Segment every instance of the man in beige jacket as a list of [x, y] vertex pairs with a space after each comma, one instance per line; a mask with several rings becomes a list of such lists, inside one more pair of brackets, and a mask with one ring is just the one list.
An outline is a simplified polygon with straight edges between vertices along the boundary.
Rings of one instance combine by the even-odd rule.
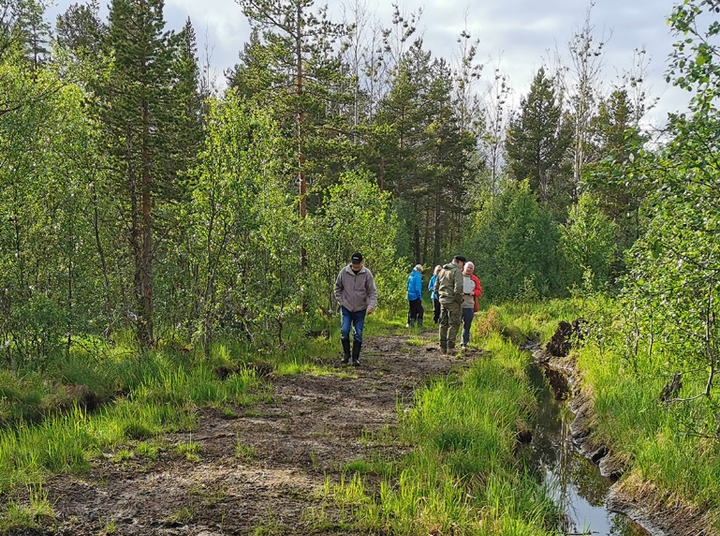
[[359, 359], [362, 343], [362, 336], [366, 314], [372, 314], [377, 304], [377, 290], [372, 272], [364, 264], [362, 253], [357, 252], [352, 255], [350, 263], [342, 269], [335, 280], [334, 293], [336, 299], [341, 308], [341, 340], [343, 347], [343, 364], [348, 364], [351, 358], [350, 349], [350, 336], [351, 326], [354, 326], [353, 334], [352, 365], [357, 366], [361, 365]]

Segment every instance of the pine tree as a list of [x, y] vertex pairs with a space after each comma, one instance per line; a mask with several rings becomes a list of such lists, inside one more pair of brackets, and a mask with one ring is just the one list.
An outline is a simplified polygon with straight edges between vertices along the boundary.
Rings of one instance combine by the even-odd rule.
[[11, 51], [21, 54], [32, 68], [36, 69], [45, 63], [49, 54], [48, 47], [51, 32], [50, 25], [43, 19], [48, 4], [48, 0], [0, 0], [0, 59]]
[[239, 55], [239, 61], [233, 68], [226, 72], [226, 76], [229, 87], [236, 91], [237, 96], [245, 100], [262, 103], [267, 98], [272, 98], [277, 95], [277, 91], [282, 91], [287, 85], [285, 77], [280, 75], [271, 66], [271, 50], [263, 44], [261, 32], [258, 27], [253, 27], [251, 33], [249, 41], [244, 44], [244, 48]]
[[572, 196], [572, 185], [564, 164], [570, 141], [570, 133], [564, 120], [560, 100], [553, 80], [547, 77], [544, 68], [539, 68], [526, 98], [522, 98], [520, 115], [511, 122], [506, 139], [507, 163], [510, 178], [518, 183], [528, 179], [531, 191], [535, 193], [543, 206], [551, 207], [558, 215], [570, 204]]
[[393, 193], [404, 229], [399, 235], [398, 253], [412, 258], [419, 263], [431, 258], [432, 262], [439, 263], [442, 251], [456, 242], [461, 215], [465, 207], [466, 176], [469, 155], [474, 146], [474, 136], [462, 128], [462, 120], [453, 101], [452, 71], [443, 60], [432, 60], [432, 55], [424, 50], [419, 39], [411, 45], [400, 64], [391, 89], [381, 103], [376, 122], [386, 128], [386, 143], [379, 153], [381, 161], [375, 165], [381, 170], [381, 185]]
[[56, 29], [58, 45], [63, 48], [84, 59], [96, 57], [104, 54], [103, 47], [106, 41], [108, 28], [99, 17], [99, 0], [92, 0], [86, 4], [75, 4], [71, 6], [57, 18]]
[[[255, 32], [255, 42], [246, 47], [245, 64], [240, 70], [247, 78], [246, 84], [253, 84], [265, 99], [265, 104], [274, 104], [282, 116], [281, 120], [287, 125], [288, 118], [294, 120], [295, 165], [299, 194], [300, 217], [305, 218], [307, 211], [308, 177], [308, 151], [318, 128], [324, 126], [327, 119], [325, 113], [332, 100], [331, 87], [339, 69], [337, 57], [332, 51], [333, 42], [346, 32], [343, 26], [331, 22], [327, 17], [327, 7], [314, 9], [315, 0], [238, 0], [251, 24], [262, 31], [262, 41]], [[267, 59], [267, 70], [262, 70], [257, 58]]]

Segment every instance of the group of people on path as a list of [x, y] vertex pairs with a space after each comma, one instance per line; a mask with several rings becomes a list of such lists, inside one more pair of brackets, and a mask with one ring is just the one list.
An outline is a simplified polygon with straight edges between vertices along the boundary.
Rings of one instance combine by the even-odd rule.
[[[470, 330], [474, 314], [478, 309], [477, 298], [481, 297], [482, 291], [479, 279], [474, 274], [474, 264], [461, 255], [456, 255], [450, 263], [436, 266], [428, 285], [433, 303], [433, 317], [435, 324], [439, 326], [440, 348], [444, 354], [454, 351], [461, 323], [463, 327], [461, 342], [461, 348], [467, 348], [470, 340]], [[366, 315], [372, 314], [377, 304], [377, 290], [372, 272], [364, 265], [364, 259], [361, 253], [357, 252], [351, 256], [350, 263], [343, 268], [335, 279], [334, 294], [341, 309], [341, 340], [343, 348], [343, 363], [359, 366], [364, 324]], [[422, 277], [423, 267], [418, 263], [410, 273], [407, 283], [407, 296], [409, 307], [406, 327], [423, 326], [424, 309], [422, 305], [422, 294], [423, 290]], [[350, 338], [351, 329], [353, 333], [353, 343], [351, 349]]]

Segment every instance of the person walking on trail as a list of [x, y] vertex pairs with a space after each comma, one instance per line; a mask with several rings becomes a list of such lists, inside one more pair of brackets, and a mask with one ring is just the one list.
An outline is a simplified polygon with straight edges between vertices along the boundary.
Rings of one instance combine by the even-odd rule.
[[428, 285], [428, 289], [431, 293], [431, 298], [433, 305], [433, 320], [436, 325], [440, 324], [439, 323], [441, 306], [435, 291], [435, 287], [437, 276], [442, 269], [442, 265], [437, 265], [434, 270], [433, 275], [430, 280]]
[[406, 327], [412, 328], [417, 321], [418, 327], [422, 328], [423, 323], [424, 309], [422, 305], [422, 275], [423, 268], [421, 264], [416, 264], [410, 274], [407, 283], [407, 298], [409, 302], [409, 309]]
[[[360, 365], [360, 355], [363, 338], [363, 331], [366, 314], [372, 314], [377, 304], [377, 290], [372, 272], [364, 264], [362, 253], [356, 252], [351, 257], [350, 263], [341, 270], [336, 278], [334, 286], [334, 295], [341, 308], [341, 340], [343, 348], [343, 364]], [[350, 348], [350, 336], [351, 326], [353, 330], [352, 356]]]
[[456, 255], [450, 263], [444, 265], [437, 278], [435, 286], [435, 290], [441, 305], [439, 334], [441, 351], [446, 354], [450, 351], [454, 351], [457, 336], [461, 320], [461, 306], [463, 298], [463, 278], [462, 271], [466, 260], [464, 256]]
[[467, 349], [470, 339], [470, 331], [475, 312], [479, 310], [477, 300], [482, 294], [482, 290], [479, 280], [474, 274], [474, 263], [469, 261], [464, 265], [463, 274], [463, 300], [461, 308], [461, 315], [463, 330], [462, 329], [461, 348]]

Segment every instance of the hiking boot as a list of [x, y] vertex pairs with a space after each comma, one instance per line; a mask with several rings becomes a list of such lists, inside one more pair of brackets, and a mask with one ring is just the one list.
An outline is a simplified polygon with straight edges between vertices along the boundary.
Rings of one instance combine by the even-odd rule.
[[360, 366], [360, 360], [359, 360], [361, 348], [362, 343], [357, 341], [353, 341], [352, 354], [352, 365], [357, 367]]
[[440, 339], [440, 349], [442, 354], [447, 354], [448, 350], [447, 342], [448, 341]]
[[350, 352], [351, 352], [350, 347], [350, 342], [349, 338], [347, 339], [341, 339], [342, 344], [343, 348], [343, 356], [342, 363], [344, 364], [348, 364], [350, 360], [351, 355]]

